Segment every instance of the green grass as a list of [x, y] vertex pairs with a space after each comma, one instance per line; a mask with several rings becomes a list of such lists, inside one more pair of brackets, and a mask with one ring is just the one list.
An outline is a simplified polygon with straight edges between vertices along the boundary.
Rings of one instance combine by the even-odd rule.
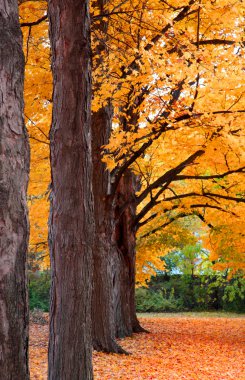
[[234, 313], [230, 312], [217, 311], [214, 311], [210, 312], [188, 312], [168, 313], [137, 313], [138, 318], [187, 318], [185, 317], [192, 318], [245, 318], [245, 314]]

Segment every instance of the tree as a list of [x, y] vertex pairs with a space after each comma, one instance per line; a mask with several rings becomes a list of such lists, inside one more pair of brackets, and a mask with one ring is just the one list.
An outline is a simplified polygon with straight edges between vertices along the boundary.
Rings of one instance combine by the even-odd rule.
[[173, 251], [169, 253], [167, 257], [163, 257], [165, 262], [165, 259], [169, 262], [173, 264], [173, 269], [177, 269], [179, 273], [192, 276], [193, 278], [196, 274], [201, 272], [200, 268], [203, 261], [203, 254], [209, 255], [202, 247], [200, 242], [194, 245], [185, 245], [182, 250], [178, 251]]
[[0, 238], [1, 242], [0, 249], [0, 366], [1, 378], [8, 380], [15, 379], [25, 380], [29, 379], [28, 355], [28, 311], [26, 266], [29, 232], [28, 214], [26, 200], [29, 169], [29, 145], [28, 138], [24, 123], [23, 114], [24, 57], [22, 49], [22, 36], [19, 23], [18, 6], [17, 1], [0, 2], [0, 73], [1, 91], [0, 114], [0, 149], [1, 153], [0, 164]]
[[77, 0], [70, 1], [50, 0], [48, 9], [50, 28], [50, 37], [52, 53], [52, 65], [54, 86], [53, 99], [53, 116], [50, 134], [52, 186], [51, 195], [51, 209], [49, 223], [50, 228], [49, 237], [52, 276], [50, 322], [49, 363], [49, 379], [72, 379], [87, 380], [93, 378], [92, 369], [91, 314], [92, 276], [92, 250], [94, 230], [92, 186], [91, 133], [91, 63], [89, 2]]
[[[115, 319], [113, 283], [115, 282], [115, 273], [117, 254], [114, 239], [115, 234], [114, 211], [114, 198], [110, 191], [110, 176], [105, 163], [102, 160], [102, 146], [108, 144], [112, 128], [112, 117], [113, 111], [110, 99], [107, 99], [103, 107], [92, 112], [92, 142], [93, 164], [93, 183], [95, 210], [95, 236], [93, 254], [94, 263], [93, 272], [93, 291], [92, 304], [93, 316], [92, 320], [93, 332], [93, 345], [96, 350], [108, 352], [126, 353], [116, 342], [116, 330]], [[93, 62], [94, 70], [108, 69], [108, 50], [104, 41], [99, 39], [93, 50]], [[101, 18], [94, 26], [94, 33], [105, 35], [108, 28], [108, 20]], [[99, 10], [100, 14], [104, 14], [108, 2], [99, 0], [92, 3], [93, 8]], [[103, 82], [95, 81], [94, 86], [94, 93], [101, 90], [103, 86]]]
[[[126, 52], [130, 54], [136, 50], [135, 58], [128, 59], [118, 54], [118, 62], [114, 56], [111, 68], [111, 87], [114, 83], [114, 118], [116, 125], [110, 144], [105, 148], [110, 152], [107, 159], [113, 181], [114, 188], [120, 187], [120, 181], [130, 167], [142, 178], [142, 192], [137, 196], [138, 216], [131, 216], [131, 230], [133, 235], [137, 229], [150, 224], [149, 231], [162, 228], [176, 219], [194, 213], [203, 219], [209, 219], [206, 215], [211, 210], [231, 214], [228, 209], [235, 202], [240, 203], [245, 201], [240, 195], [241, 189], [232, 175], [241, 176], [245, 168], [239, 160], [240, 131], [239, 126], [243, 110], [242, 91], [240, 85], [242, 69], [240, 51], [233, 50], [232, 59], [236, 59], [236, 73], [231, 66], [223, 64], [225, 47], [221, 50], [217, 45], [234, 46], [236, 40], [219, 40], [213, 37], [220, 33], [220, 26], [212, 28], [212, 23], [206, 15], [211, 15], [212, 20], [217, 5], [200, 4], [190, 1], [177, 8], [169, 5], [166, 13], [173, 12], [170, 16], [171, 22], [166, 24], [158, 34], [150, 39], [149, 34], [139, 42], [133, 28], [127, 31], [127, 38], [125, 29], [121, 23], [120, 28], [125, 34], [118, 44], [121, 48], [126, 43], [129, 47]], [[217, 95], [220, 90], [220, 79], [225, 83], [231, 76], [235, 79], [233, 93], [226, 97], [227, 104], [222, 96], [215, 96], [219, 101], [214, 102], [215, 95], [212, 94], [210, 101], [204, 100], [209, 85]], [[224, 12], [229, 14], [229, 22], [236, 24], [238, 35], [241, 31], [239, 18], [224, 1], [221, 6]], [[218, 191], [214, 182], [226, 177], [226, 182]], [[133, 282], [124, 279], [124, 294], [131, 294], [130, 289], [125, 285]], [[202, 44], [212, 48], [212, 59], [208, 58], [210, 51], [199, 48]], [[136, 17], [133, 12], [125, 11], [124, 20]], [[126, 197], [120, 211], [127, 210], [127, 204], [131, 202]], [[141, 26], [147, 21], [147, 9], [141, 19]], [[220, 206], [219, 199], [224, 199], [225, 207]], [[183, 160], [179, 152], [178, 143], [182, 148]], [[128, 233], [120, 241], [127, 241]], [[178, 63], [179, 67], [178, 75], [175, 68]], [[117, 22], [114, 29], [120, 30]], [[211, 78], [214, 69], [215, 79]], [[120, 230], [128, 231], [126, 226]], [[134, 255], [132, 249], [128, 256]], [[227, 28], [227, 35], [230, 28], [230, 24]], [[183, 193], [188, 188], [192, 190]], [[237, 137], [236, 143], [233, 136]]]

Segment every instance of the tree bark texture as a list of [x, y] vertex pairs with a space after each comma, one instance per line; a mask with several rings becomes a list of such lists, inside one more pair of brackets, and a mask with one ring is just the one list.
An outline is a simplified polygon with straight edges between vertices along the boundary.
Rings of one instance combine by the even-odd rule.
[[53, 113], [52, 126], [50, 134], [51, 152], [51, 165], [52, 181], [49, 241], [50, 246], [52, 279], [51, 296], [49, 358], [49, 380], [93, 380], [92, 365], [91, 312], [92, 282], [92, 249], [94, 233], [92, 182], [91, 127], [91, 65], [90, 26], [89, 5], [87, 0], [50, 0], [48, 11], [50, 26], [50, 37], [52, 53], [52, 66], [54, 86], [53, 99]]
[[26, 262], [28, 246], [29, 230], [26, 196], [29, 172], [29, 145], [28, 138], [24, 123], [23, 112], [24, 107], [23, 96], [24, 70], [24, 58], [22, 48], [22, 35], [20, 30], [17, 0], [1, 0], [0, 5], [0, 129], [0, 378], [6, 380], [24, 380], [29, 379], [28, 357], [28, 310], [27, 287], [27, 267]]
[[[96, 112], [92, 112], [92, 144], [93, 166], [93, 180], [95, 211], [95, 236], [93, 254], [93, 260], [94, 264], [93, 271], [92, 319], [93, 343], [93, 347], [98, 351], [121, 353], [125, 352], [117, 343], [115, 339], [115, 325], [113, 295], [113, 286], [115, 267], [115, 251], [112, 245], [112, 237], [115, 226], [114, 217], [114, 208], [113, 195], [111, 195], [111, 179], [105, 163], [102, 162], [102, 146], [108, 144], [112, 128], [112, 120], [113, 110], [109, 100]], [[106, 34], [108, 26], [108, 19], [101, 19], [95, 23], [93, 27], [96, 32], [105, 40], [99, 40], [93, 51], [93, 65], [95, 69], [100, 69], [106, 67], [108, 58], [108, 53], [106, 45]], [[95, 0], [93, 3], [94, 8], [99, 9], [102, 15], [104, 13], [107, 0]], [[104, 84], [100, 77], [99, 81], [94, 83], [94, 91], [98, 90]]]
[[115, 336], [115, 327], [113, 292], [113, 283], [115, 279], [115, 251], [112, 244], [113, 229], [115, 229], [113, 207], [113, 197], [109, 195], [110, 179], [110, 175], [101, 159], [101, 147], [108, 143], [111, 130], [111, 116], [112, 114], [110, 105], [108, 104], [92, 115], [92, 124], [93, 169], [93, 181], [94, 193], [95, 215], [95, 237], [93, 253], [94, 264], [93, 275], [92, 317], [93, 335], [93, 345], [96, 350], [101, 351], [119, 353], [124, 352], [120, 346], [116, 343]]
[[134, 222], [136, 214], [136, 200], [135, 193], [139, 185], [139, 178], [130, 170], [126, 170], [120, 181], [117, 191], [116, 224], [116, 237], [118, 257], [117, 276], [114, 287], [115, 301], [116, 336], [121, 338], [127, 336], [131, 336], [133, 332], [138, 332], [145, 331], [140, 325], [136, 316], [135, 301], [135, 269], [136, 253], [135, 249], [136, 245], [136, 232], [134, 226]]

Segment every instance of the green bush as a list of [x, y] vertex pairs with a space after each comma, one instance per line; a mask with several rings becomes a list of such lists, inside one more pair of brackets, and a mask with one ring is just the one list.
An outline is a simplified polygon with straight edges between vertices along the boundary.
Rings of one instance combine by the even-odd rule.
[[[200, 275], [194, 276], [182, 274], [178, 275], [170, 275], [166, 273], [153, 277], [152, 277], [148, 284], [149, 288], [147, 289], [152, 293], [159, 293], [172, 304], [177, 305], [177, 310], [181, 309], [184, 310], [195, 311], [222, 310], [232, 312], [245, 312], [245, 280], [242, 274], [237, 274], [233, 279], [228, 279], [224, 273], [209, 275]], [[140, 306], [142, 308], [143, 302], [141, 301]], [[154, 298], [151, 295], [151, 300]]]
[[182, 310], [182, 304], [177, 300], [173, 298], [175, 297], [171, 297], [168, 299], [164, 298], [163, 294], [159, 291], [155, 292], [150, 291], [149, 289], [143, 288], [138, 288], [140, 289], [136, 289], [136, 308], [137, 312], [160, 312], [175, 311]]
[[[189, 311], [222, 310], [232, 312], [245, 312], [245, 280], [243, 275], [238, 275], [232, 279], [228, 280], [226, 276], [220, 275], [205, 276], [173, 275], [163, 275], [152, 278], [149, 284], [149, 288], [140, 288], [136, 289], [136, 308], [138, 312], [166, 312]], [[46, 312], [49, 311], [50, 275], [49, 271], [29, 273], [29, 298], [30, 310], [39, 309]]]
[[244, 277], [239, 277], [231, 280], [225, 288], [223, 298], [222, 296], [223, 306], [223, 310], [226, 311], [245, 312], [245, 281]]
[[29, 273], [29, 305], [31, 310], [35, 309], [39, 309], [44, 311], [47, 312], [49, 311], [49, 307], [50, 285], [51, 281], [50, 278], [50, 274], [51, 273], [48, 271], [43, 272]]

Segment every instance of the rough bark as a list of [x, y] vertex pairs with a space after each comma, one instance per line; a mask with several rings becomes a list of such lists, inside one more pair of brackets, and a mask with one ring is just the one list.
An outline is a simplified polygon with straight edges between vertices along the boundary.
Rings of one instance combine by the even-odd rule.
[[0, 5], [0, 136], [0, 272], [0, 378], [6, 380], [24, 380], [29, 379], [28, 359], [28, 307], [26, 273], [26, 265], [29, 231], [26, 197], [29, 169], [29, 146], [27, 133], [24, 125], [23, 112], [24, 105], [23, 101], [24, 59], [22, 48], [22, 37], [19, 24], [18, 7], [17, 0], [1, 0]]
[[134, 226], [134, 222], [136, 214], [136, 200], [135, 193], [139, 185], [139, 180], [132, 171], [127, 170], [121, 179], [117, 191], [116, 224], [116, 236], [118, 257], [117, 278], [114, 288], [115, 296], [115, 309], [116, 331], [117, 337], [131, 336], [133, 332], [140, 332], [145, 331], [140, 325], [136, 316], [135, 301], [135, 269], [136, 253], [135, 249], [136, 245], [136, 232]]
[[50, 0], [48, 11], [50, 23], [50, 37], [52, 53], [52, 66], [54, 86], [53, 101], [53, 117], [50, 135], [52, 184], [49, 241], [50, 246], [52, 279], [51, 294], [49, 360], [49, 380], [89, 380], [93, 378], [92, 369], [91, 310], [92, 282], [92, 250], [94, 229], [93, 214], [92, 179], [91, 135], [91, 62], [89, 5], [87, 0]]
[[[93, 180], [95, 211], [94, 215], [95, 219], [95, 236], [93, 254], [93, 260], [94, 264], [93, 271], [92, 317], [93, 347], [98, 351], [102, 351], [116, 353], [126, 353], [117, 343], [115, 339], [115, 325], [113, 295], [113, 286], [115, 267], [115, 253], [112, 242], [113, 231], [115, 227], [113, 194], [111, 196], [111, 181], [110, 174], [102, 160], [102, 146], [108, 144], [112, 128], [112, 118], [113, 110], [109, 100], [96, 112], [92, 112], [92, 144], [93, 166]], [[104, 36], [104, 40], [99, 40], [93, 52], [93, 64], [95, 69], [105, 68], [107, 64], [108, 54], [106, 43], [106, 34], [108, 26], [108, 19], [101, 19], [94, 24], [93, 28], [99, 35]], [[106, 0], [95, 0], [93, 3], [94, 8], [99, 9], [102, 15], [105, 11], [105, 7], [108, 1]], [[94, 82], [94, 91], [99, 90], [103, 83]]]
[[95, 236], [93, 254], [93, 260], [94, 264], [93, 273], [92, 317], [93, 342], [93, 346], [97, 351], [101, 351], [119, 353], [125, 353], [115, 340], [115, 325], [113, 295], [113, 286], [115, 267], [115, 252], [112, 245], [112, 238], [114, 226], [113, 199], [110, 195], [110, 176], [105, 164], [101, 161], [101, 147], [108, 143], [111, 130], [111, 108], [109, 104], [92, 115], [92, 131], [93, 171], [94, 202], [95, 206]]

